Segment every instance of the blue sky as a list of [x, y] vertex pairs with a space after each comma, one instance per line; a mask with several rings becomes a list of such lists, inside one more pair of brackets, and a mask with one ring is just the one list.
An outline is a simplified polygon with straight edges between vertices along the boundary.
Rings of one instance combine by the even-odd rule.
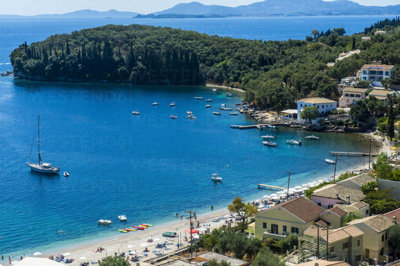
[[[123, 11], [133, 11], [141, 13], [149, 13], [162, 10], [171, 7], [176, 4], [181, 3], [195, 1], [193, 0], [111, 0], [67, 0], [69, 1], [61, 0], [1, 0], [0, 14], [7, 14], [30, 15], [49, 13], [63, 13], [73, 11], [80, 9], [88, 9], [103, 10], [115, 9]], [[200, 2], [207, 4], [212, 4], [234, 6], [256, 2], [261, 0], [197, 0]], [[400, 0], [352, 0], [364, 5], [389, 5], [400, 4]]]

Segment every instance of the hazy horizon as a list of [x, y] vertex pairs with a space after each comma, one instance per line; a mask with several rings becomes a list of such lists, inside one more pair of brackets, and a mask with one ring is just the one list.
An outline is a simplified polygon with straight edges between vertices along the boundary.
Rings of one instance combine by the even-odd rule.
[[[79, 10], [88, 9], [99, 11], [106, 11], [114, 9], [119, 11], [136, 12], [143, 14], [151, 13], [164, 10], [180, 3], [186, 3], [193, 2], [193, 0], [148, 0], [144, 2], [137, 0], [115, 0], [111, 2], [104, 0], [69, 0], [68, 5], [66, 5], [60, 1], [50, 0], [38, 0], [34, 1], [28, 0], [17, 0], [3, 4], [0, 15], [13, 15], [32, 16], [46, 14], [59, 14], [77, 11]], [[229, 6], [233, 7], [241, 5], [245, 5], [261, 1], [259, 0], [236, 0], [232, 1], [226, 0], [199, 0], [198, 2], [205, 4], [209, 4]], [[384, 6], [400, 4], [400, 0], [351, 0], [362, 5], [373, 6]], [[323, 0], [326, 1], [336, 1], [334, 0]]]

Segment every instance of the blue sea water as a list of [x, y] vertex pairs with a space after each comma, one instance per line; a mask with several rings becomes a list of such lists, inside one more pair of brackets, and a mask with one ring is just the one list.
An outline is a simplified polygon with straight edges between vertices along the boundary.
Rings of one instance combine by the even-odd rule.
[[[305, 141], [302, 147], [286, 145], [285, 140], [291, 138], [302, 138], [310, 133], [280, 128], [273, 132], [253, 130], [232, 130], [230, 124], [251, 124], [255, 122], [243, 115], [233, 117], [224, 112], [219, 118], [211, 113], [224, 102], [231, 107], [242, 100], [238, 97], [226, 97], [226, 93], [220, 91], [215, 93], [204, 87], [168, 86], [136, 86], [116, 84], [74, 84], [15, 81], [10, 77], [0, 78], [0, 254], [29, 254], [96, 238], [116, 235], [118, 227], [117, 216], [126, 213], [130, 223], [137, 224], [145, 222], [157, 225], [173, 220], [176, 212], [181, 213], [186, 209], [194, 209], [201, 213], [208, 211], [211, 205], [222, 208], [236, 196], [251, 200], [267, 192], [256, 190], [259, 183], [283, 186], [286, 181], [286, 171], [294, 172], [292, 186], [333, 174], [333, 167], [324, 162], [331, 150], [352, 151], [367, 151], [367, 146], [355, 135], [318, 134], [320, 142]], [[30, 42], [42, 40], [49, 35], [112, 23], [125, 24], [137, 23], [184, 28], [207, 33], [241, 38], [270, 40], [303, 39], [313, 28], [324, 29], [342, 26], [350, 33], [357, 32], [383, 17], [316, 17], [310, 18], [194, 19], [132, 20], [0, 20], [0, 72], [11, 68], [8, 57], [13, 48], [25, 41]], [[41, 118], [42, 157], [72, 174], [68, 179], [61, 176], [49, 177], [31, 173], [27, 165], [36, 129], [36, 116], [40, 112]], [[338, 163], [338, 171], [366, 162], [359, 158], [341, 158]], [[263, 147], [260, 139], [263, 134], [277, 135], [278, 148]], [[213, 99], [212, 109], [206, 109], [204, 101], [194, 100], [195, 95]], [[111, 219], [115, 222], [111, 227], [99, 227], [96, 223], [100, 218]], [[224, 183], [216, 185], [210, 181], [210, 175], [216, 172], [224, 178]], [[198, 119], [190, 120], [186, 118], [186, 110], [192, 110]], [[131, 110], [140, 110], [141, 116], [132, 116]], [[170, 114], [178, 115], [180, 119], [170, 120]], [[172, 109], [169, 105], [173, 100], [178, 105]], [[150, 105], [156, 100], [161, 104], [156, 107]], [[34, 146], [32, 160], [36, 160], [36, 150]], [[64, 230], [64, 235], [56, 234], [57, 230]]]

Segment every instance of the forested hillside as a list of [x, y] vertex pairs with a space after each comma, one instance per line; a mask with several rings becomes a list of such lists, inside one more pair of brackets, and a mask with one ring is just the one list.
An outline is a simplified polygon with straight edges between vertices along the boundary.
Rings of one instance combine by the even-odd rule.
[[[362, 42], [361, 35], [345, 36], [344, 29], [335, 29], [324, 32], [315, 31], [304, 41], [253, 41], [206, 35], [190, 31], [139, 25], [123, 26], [110, 25], [102, 27], [74, 32], [70, 34], [55, 35], [42, 42], [27, 44], [23, 44], [12, 52], [11, 58], [16, 78], [55, 81], [115, 82], [173, 84], [202, 84], [208, 82], [243, 88], [246, 92], [246, 99], [262, 108], [281, 109], [293, 106], [296, 99], [312, 95], [333, 98], [337, 97], [336, 84], [341, 78], [354, 73], [362, 64], [379, 59], [383, 63], [396, 64], [400, 63], [400, 35], [392, 22], [379, 28], [389, 27], [390, 33], [386, 36], [372, 36], [372, 41]], [[342, 61], [331, 68], [327, 67], [326, 63], [335, 61], [339, 53], [357, 48], [362, 50], [361, 54]], [[373, 33], [374, 27], [367, 32]]]

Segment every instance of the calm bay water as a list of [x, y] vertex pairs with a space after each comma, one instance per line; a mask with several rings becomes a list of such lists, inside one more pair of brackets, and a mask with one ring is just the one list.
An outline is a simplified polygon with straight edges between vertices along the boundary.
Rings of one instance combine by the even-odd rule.
[[[332, 174], [334, 168], [324, 162], [331, 150], [366, 151], [367, 147], [356, 136], [327, 134], [317, 134], [322, 138], [319, 142], [305, 141], [302, 147], [286, 145], [285, 139], [306, 137], [307, 132], [288, 130], [277, 130], [273, 132], [253, 130], [231, 130], [229, 124], [253, 124], [246, 116], [230, 116], [225, 112], [220, 118], [211, 114], [222, 103], [232, 106], [242, 100], [238, 97], [227, 98], [224, 92], [213, 93], [210, 89], [199, 87], [43, 83], [16, 81], [8, 77], [0, 79], [0, 153], [2, 171], [0, 177], [0, 254], [42, 252], [46, 250], [97, 237], [117, 234], [119, 214], [126, 214], [131, 224], [147, 223], [158, 224], [173, 220], [176, 212], [181, 213], [186, 209], [195, 209], [204, 213], [210, 206], [223, 207], [237, 195], [249, 200], [266, 193], [257, 189], [258, 182], [281, 186], [286, 183], [286, 171], [296, 172], [291, 181], [294, 186]], [[52, 34], [112, 23], [125, 24], [137, 23], [178, 27], [213, 34], [252, 39], [302, 39], [314, 28], [323, 29], [342, 26], [350, 33], [359, 31], [383, 17], [315, 18], [278, 18], [183, 20], [61, 20], [0, 20], [0, 72], [9, 69], [8, 56], [12, 49], [24, 41], [39, 41]], [[42, 155], [45, 161], [52, 162], [71, 174], [68, 179], [62, 176], [48, 177], [31, 173], [27, 165], [36, 127], [36, 116], [40, 112], [42, 120]], [[264, 134], [276, 134], [279, 147], [275, 149], [262, 146], [260, 136]], [[362, 162], [360, 158], [342, 158], [338, 164], [338, 170], [344, 170]], [[223, 184], [214, 185], [210, 180], [210, 174], [218, 172], [224, 179]], [[212, 108], [206, 110], [204, 101], [194, 100], [194, 95], [213, 99]], [[96, 221], [102, 218], [114, 220], [112, 227], [98, 227]], [[186, 118], [186, 110], [192, 110], [199, 119], [191, 120]], [[132, 109], [140, 111], [141, 115], [136, 117], [131, 114]], [[170, 120], [171, 113], [180, 116], [177, 120]], [[173, 100], [178, 104], [174, 109], [168, 106]], [[56, 234], [57, 229], [65, 231], [65, 235]], [[161, 104], [156, 107], [150, 105], [156, 100]], [[36, 158], [34, 148], [32, 159]]]

